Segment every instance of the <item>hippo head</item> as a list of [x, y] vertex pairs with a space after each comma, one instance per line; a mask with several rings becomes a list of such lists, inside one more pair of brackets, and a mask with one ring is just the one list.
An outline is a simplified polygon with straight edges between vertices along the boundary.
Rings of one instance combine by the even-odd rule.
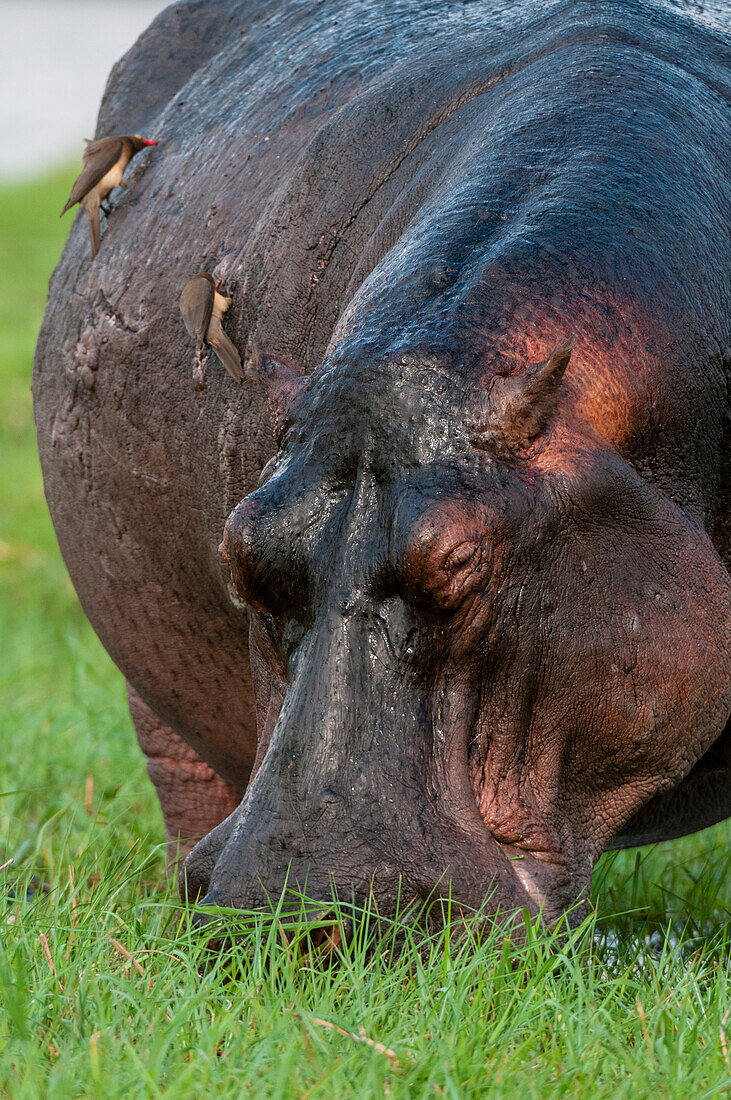
[[[397, 899], [423, 899], [442, 893], [467, 906], [559, 914], [586, 890], [594, 858], [648, 793], [689, 692], [698, 702], [700, 724], [709, 719], [697, 686], [704, 648], [697, 636], [712, 636], [714, 608], [698, 594], [696, 626], [688, 627], [688, 601], [703, 582], [683, 576], [678, 563], [704, 536], [623, 460], [578, 423], [563, 377], [572, 354], [566, 347], [529, 363], [455, 368], [449, 356], [392, 353], [375, 359], [344, 344], [306, 381], [269, 362], [278, 397], [279, 451], [262, 473], [260, 485], [229, 516], [222, 547], [236, 595], [251, 608], [251, 662], [256, 694], [259, 746], [253, 777], [239, 809], [193, 850], [184, 868], [189, 883], [211, 903], [249, 908], [278, 897], [286, 882], [319, 899], [374, 896], [382, 912], [395, 909]], [[670, 634], [687, 652], [687, 668], [678, 673], [664, 643]]]

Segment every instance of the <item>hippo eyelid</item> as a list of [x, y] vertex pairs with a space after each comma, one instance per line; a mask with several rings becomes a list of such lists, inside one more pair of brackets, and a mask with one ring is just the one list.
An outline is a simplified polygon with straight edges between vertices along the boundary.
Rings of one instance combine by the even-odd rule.
[[473, 560], [480, 550], [480, 545], [473, 538], [459, 543], [448, 552], [445, 557], [442, 564], [442, 568], [455, 572]]

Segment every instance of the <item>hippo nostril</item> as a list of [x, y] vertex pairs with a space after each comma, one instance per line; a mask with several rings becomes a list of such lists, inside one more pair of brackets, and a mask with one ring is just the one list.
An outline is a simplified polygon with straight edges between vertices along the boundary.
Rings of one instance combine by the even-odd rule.
[[[192, 907], [200, 903], [202, 898], [210, 899], [212, 892], [210, 883], [213, 870], [233, 828], [234, 814], [230, 814], [226, 819], [193, 847], [179, 868], [178, 877], [178, 889], [183, 904]], [[214, 902], [212, 904], [225, 904], [225, 902]]]

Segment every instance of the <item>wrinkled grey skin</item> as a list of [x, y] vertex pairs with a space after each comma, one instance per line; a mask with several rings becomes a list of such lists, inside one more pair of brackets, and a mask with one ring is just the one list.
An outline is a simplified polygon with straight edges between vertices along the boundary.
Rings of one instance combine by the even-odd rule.
[[[670, 4], [623, 3], [239, 3], [217, 0], [170, 7], [112, 72], [97, 133], [139, 129], [161, 143], [132, 170], [92, 264], [78, 219], [53, 279], [35, 364], [34, 399], [46, 491], [62, 551], [87, 614], [130, 685], [132, 711], [173, 841], [216, 829], [187, 858], [188, 885], [215, 901], [252, 906], [279, 892], [287, 876], [317, 895], [373, 891], [386, 909], [399, 892], [421, 899], [450, 881], [457, 901], [557, 915], [584, 893], [601, 850], [683, 834], [728, 816], [729, 610], [728, 443], [729, 245], [728, 34]], [[212, 271], [232, 298], [226, 325], [248, 368], [243, 386], [210, 365], [204, 393], [190, 386], [193, 352], [176, 307], [181, 288], [198, 270]], [[529, 393], [532, 367], [569, 342], [572, 362]]]

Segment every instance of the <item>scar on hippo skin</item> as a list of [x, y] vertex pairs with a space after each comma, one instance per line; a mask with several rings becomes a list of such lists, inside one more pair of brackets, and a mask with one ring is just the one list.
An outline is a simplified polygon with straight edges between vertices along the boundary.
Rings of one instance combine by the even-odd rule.
[[80, 379], [87, 390], [91, 390], [94, 386], [96, 381], [96, 372], [98, 368], [99, 351], [97, 334], [95, 328], [90, 325], [86, 325], [77, 342], [72, 355], [66, 355], [67, 369], [73, 374], [75, 369], [78, 373]]
[[109, 299], [103, 289], [100, 288], [97, 293], [93, 302], [93, 309], [117, 330], [121, 330], [126, 333], [135, 337], [145, 345], [148, 341], [148, 330], [158, 315], [156, 314], [144, 323], [140, 320], [136, 323], [127, 318], [122, 316], [120, 312]]
[[240, 289], [243, 265], [239, 261], [237, 254], [227, 252], [212, 269], [211, 274], [216, 284], [225, 287], [229, 297]]
[[100, 363], [101, 348], [111, 338], [129, 340], [133, 338], [136, 347], [148, 345], [150, 330], [159, 316], [158, 311], [151, 316], [135, 321], [123, 316], [108, 298], [103, 289], [98, 288], [90, 302], [88, 319], [75, 343], [71, 342], [64, 348], [64, 358], [66, 369], [70, 377], [78, 376], [86, 390], [93, 390]]
[[231, 786], [209, 767], [177, 733], [159, 719], [128, 683], [127, 685], [128, 705], [139, 743], [147, 759], [147, 770], [159, 798], [165, 826], [169, 870], [173, 870], [177, 862], [182, 860], [199, 840], [219, 825], [239, 804], [242, 794]]

